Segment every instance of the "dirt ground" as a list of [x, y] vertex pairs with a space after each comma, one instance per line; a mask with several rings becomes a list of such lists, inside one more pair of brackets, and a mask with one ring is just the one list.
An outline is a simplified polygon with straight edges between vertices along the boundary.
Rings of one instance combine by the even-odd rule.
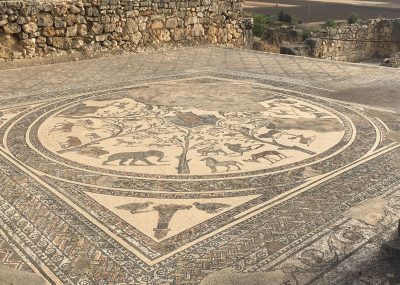
[[324, 21], [328, 19], [343, 20], [347, 19], [350, 14], [355, 13], [361, 18], [376, 18], [380, 17], [393, 18], [400, 18], [400, 0], [376, 1], [348, 0], [323, 0], [319, 1], [313, 0], [309, 1], [303, 0], [277, 0], [275, 1], [255, 1], [245, 2], [245, 11], [249, 13], [256, 13], [273, 15], [277, 14], [282, 10], [291, 14], [301, 19], [305, 22], [317, 22]]

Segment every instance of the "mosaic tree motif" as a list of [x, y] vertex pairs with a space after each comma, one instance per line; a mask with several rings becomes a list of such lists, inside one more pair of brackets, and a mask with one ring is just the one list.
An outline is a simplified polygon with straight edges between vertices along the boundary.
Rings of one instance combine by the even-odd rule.
[[48, 134], [58, 145], [56, 152], [61, 155], [65, 154], [91, 157], [99, 161], [92, 163], [104, 167], [129, 166], [131, 170], [142, 170], [144, 166], [154, 168], [145, 172], [154, 172], [156, 167], [164, 166], [160, 171], [170, 174], [193, 174], [193, 167], [196, 173], [208, 174], [213, 173], [239, 171], [258, 168], [257, 163], [271, 165], [287, 160], [293, 156], [293, 152], [301, 154], [304, 159], [317, 153], [312, 146], [318, 134], [318, 130], [292, 129], [292, 122], [299, 118], [315, 123], [325, 117], [336, 120], [330, 114], [296, 100], [274, 99], [260, 103], [265, 107], [265, 112], [227, 112], [202, 110], [194, 108], [172, 107], [146, 104], [130, 98], [110, 100], [90, 100], [78, 104], [57, 114], [47, 126]]

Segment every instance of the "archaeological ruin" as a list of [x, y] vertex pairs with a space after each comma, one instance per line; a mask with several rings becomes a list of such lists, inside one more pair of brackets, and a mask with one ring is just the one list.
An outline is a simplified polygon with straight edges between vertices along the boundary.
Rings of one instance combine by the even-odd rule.
[[[341, 25], [313, 31], [298, 30], [298, 26], [280, 25], [266, 30], [260, 39], [254, 37], [255, 17], [251, 18], [240, 0], [134, 0], [0, 1], [0, 285], [315, 285], [400, 284], [400, 74], [399, 63], [399, 20], [382, 18]], [[272, 41], [275, 53], [262, 49]], [[265, 6], [277, 4], [258, 2]]]

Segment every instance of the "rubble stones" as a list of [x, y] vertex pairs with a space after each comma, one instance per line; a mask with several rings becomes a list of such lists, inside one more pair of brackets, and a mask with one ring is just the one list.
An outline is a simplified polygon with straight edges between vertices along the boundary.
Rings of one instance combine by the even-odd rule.
[[320, 39], [309, 40], [310, 48], [310, 55], [314, 57], [335, 60], [356, 62], [375, 57], [388, 57], [398, 50], [399, 46], [398, 41], [400, 38], [400, 33], [395, 31], [399, 21], [395, 19], [375, 19], [373, 20], [368, 20], [362, 23], [342, 26], [335, 28], [328, 28], [325, 34], [319, 36]]
[[[174, 45], [189, 44], [193, 41], [240, 47], [245, 46], [243, 34], [245, 29], [243, 24], [241, 0], [229, 0], [225, 1], [209, 0], [187, 2], [183, 0], [157, 2], [143, 1], [138, 2], [109, 0], [74, 0], [66, 2], [41, 2], [41, 0], [19, 2], [5, 1], [0, 3], [0, 34], [15, 34], [20, 43], [26, 50], [20, 54], [32, 56], [40, 56], [46, 53], [67, 50], [98, 47], [132, 49], [138, 46], [145, 49], [147, 45], [154, 47], [165, 44]], [[8, 50], [1, 53], [0, 58], [9, 59], [15, 58], [16, 51]]]

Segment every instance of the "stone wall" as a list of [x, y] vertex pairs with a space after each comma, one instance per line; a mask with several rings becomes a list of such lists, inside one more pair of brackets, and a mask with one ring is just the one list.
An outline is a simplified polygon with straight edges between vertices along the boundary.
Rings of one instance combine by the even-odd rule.
[[150, 47], [158, 47], [164, 45], [174, 45], [200, 43], [208, 43], [239, 47], [245, 46], [251, 28], [242, 17], [242, 0], [83, 0], [77, 0], [65, 2], [47, 1], [6, 1], [0, 0], [0, 58], [6, 59], [27, 58], [52, 53], [63, 53], [75, 50], [80, 51], [90, 49], [116, 50], [120, 49], [133, 51]]
[[376, 57], [388, 57], [400, 50], [400, 19], [374, 19], [362, 23], [349, 25], [340, 26], [336, 28], [327, 28], [327, 32], [319, 33], [318, 38], [309, 39], [307, 42], [310, 48], [310, 56], [319, 58], [355, 62]]

